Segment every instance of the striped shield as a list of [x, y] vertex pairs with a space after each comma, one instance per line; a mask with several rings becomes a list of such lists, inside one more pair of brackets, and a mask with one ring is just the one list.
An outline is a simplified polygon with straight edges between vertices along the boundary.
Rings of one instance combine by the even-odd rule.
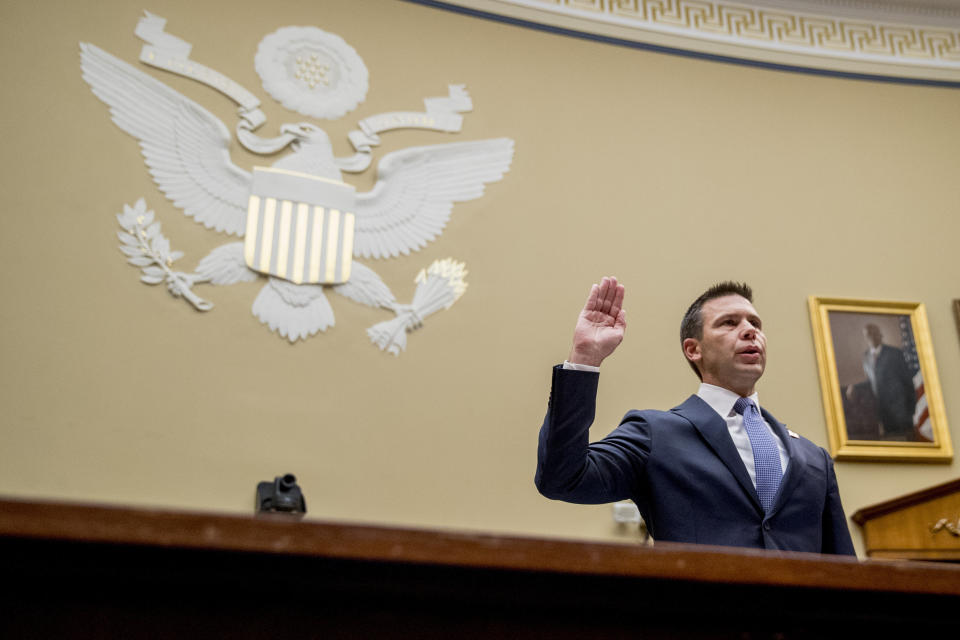
[[253, 270], [285, 279], [295, 283], [336, 284], [349, 280], [353, 245], [355, 189], [346, 183], [282, 169], [255, 167], [248, 209], [244, 251], [246, 264]]

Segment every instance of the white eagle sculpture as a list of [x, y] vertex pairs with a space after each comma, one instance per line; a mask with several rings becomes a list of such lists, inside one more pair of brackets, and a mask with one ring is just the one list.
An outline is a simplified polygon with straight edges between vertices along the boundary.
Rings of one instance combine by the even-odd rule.
[[[235, 165], [229, 154], [230, 132], [220, 119], [179, 92], [92, 44], [80, 43], [82, 75], [96, 96], [109, 106], [114, 123], [138, 140], [146, 163], [157, 186], [176, 206], [206, 227], [241, 237], [245, 234], [252, 173]], [[442, 233], [454, 203], [480, 198], [487, 183], [499, 180], [512, 164], [513, 140], [501, 138], [409, 148], [387, 154], [379, 164], [378, 178], [372, 190], [355, 194], [354, 257], [385, 259], [418, 250]], [[321, 284], [298, 284], [270, 275], [253, 304], [253, 314], [291, 343], [334, 325], [334, 314]], [[291, 152], [277, 160], [272, 167], [339, 182], [343, 181], [326, 132], [310, 123], [282, 125], [281, 132], [292, 139]], [[219, 286], [253, 280], [263, 276], [245, 263], [243, 242], [233, 242], [214, 249], [196, 267], [199, 277]], [[330, 288], [356, 302], [392, 310], [400, 316], [411, 307], [397, 304], [392, 293], [375, 272], [354, 260], [348, 281]]]

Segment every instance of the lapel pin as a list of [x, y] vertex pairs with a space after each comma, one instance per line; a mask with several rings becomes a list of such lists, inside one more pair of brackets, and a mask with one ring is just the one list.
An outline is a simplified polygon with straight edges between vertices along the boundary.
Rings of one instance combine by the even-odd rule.
[[799, 439], [800, 436], [796, 433], [790, 429], [787, 429], [788, 434], [790, 437]]

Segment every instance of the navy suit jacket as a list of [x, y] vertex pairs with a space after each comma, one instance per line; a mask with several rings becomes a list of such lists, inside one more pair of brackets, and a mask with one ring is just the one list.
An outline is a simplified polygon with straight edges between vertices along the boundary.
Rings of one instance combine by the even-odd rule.
[[787, 447], [789, 463], [771, 512], [764, 513], [755, 488], [731, 438], [725, 421], [704, 401], [695, 395], [670, 411], [629, 411], [616, 429], [601, 441], [588, 444], [589, 428], [595, 417], [595, 396], [600, 374], [554, 368], [553, 381], [547, 415], [540, 432], [536, 486], [545, 497], [583, 504], [605, 503], [630, 498], [635, 502], [655, 540], [821, 553], [855, 555], [840, 499], [832, 461], [826, 451], [805, 439], [788, 436], [785, 426], [762, 408], [761, 413]]
[[[916, 395], [912, 376], [909, 370], [902, 350], [883, 344], [880, 350], [874, 366], [874, 375], [876, 383], [875, 399], [880, 420], [884, 426], [886, 435], [905, 435], [912, 436], [914, 428], [913, 416], [916, 404]], [[863, 354], [863, 366], [865, 374], [869, 368], [869, 350]]]

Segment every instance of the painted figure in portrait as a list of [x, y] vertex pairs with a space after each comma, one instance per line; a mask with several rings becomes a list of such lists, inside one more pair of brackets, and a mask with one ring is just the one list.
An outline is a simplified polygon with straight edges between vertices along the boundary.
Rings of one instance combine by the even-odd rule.
[[843, 398], [843, 408], [848, 440], [874, 440], [894, 442], [930, 442], [929, 420], [922, 406], [923, 382], [909, 315], [830, 312], [830, 322], [836, 356], [837, 373]]

